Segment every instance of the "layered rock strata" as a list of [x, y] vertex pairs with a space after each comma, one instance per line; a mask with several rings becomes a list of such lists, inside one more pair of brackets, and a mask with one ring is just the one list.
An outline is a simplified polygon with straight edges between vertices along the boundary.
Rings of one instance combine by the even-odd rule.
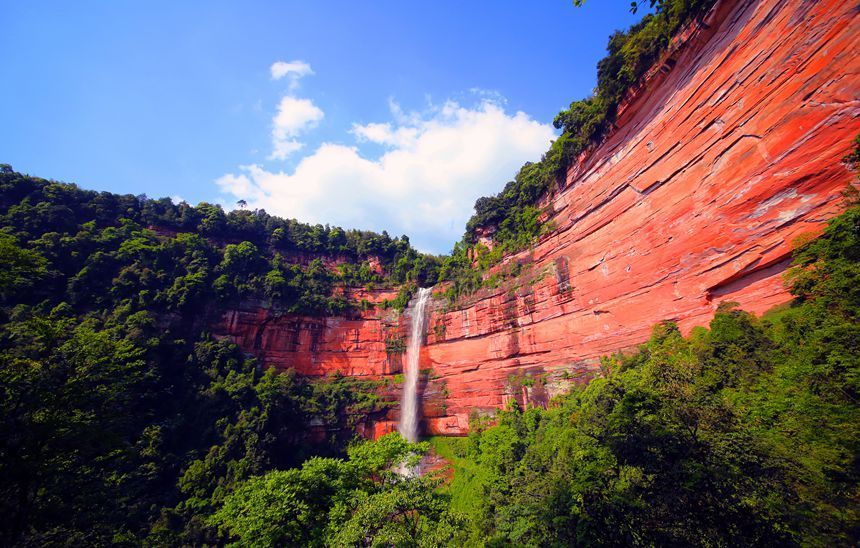
[[[854, 3], [837, 0], [804, 1], [722, 0], [701, 23], [685, 30], [659, 65], [621, 108], [616, 129], [601, 143], [581, 156], [545, 203], [554, 229], [531, 249], [505, 259], [505, 263], [519, 262], [526, 273], [493, 289], [484, 289], [452, 308], [440, 298], [434, 301], [421, 365], [428, 370], [422, 385], [426, 432], [455, 435], [467, 432], [470, 413], [489, 413], [515, 399], [520, 405], [542, 405], [572, 382], [585, 381], [598, 370], [600, 356], [634, 346], [648, 338], [653, 324], [670, 319], [685, 329], [707, 324], [720, 302], [732, 301], [757, 314], [790, 299], [780, 277], [789, 264], [793, 240], [804, 233], [817, 234], [841, 208], [841, 192], [854, 178], [841, 161], [860, 128], [860, 11]], [[337, 371], [350, 375], [383, 376], [399, 373], [401, 364], [391, 337], [404, 331], [396, 314], [375, 309], [352, 319], [279, 317], [267, 308], [251, 305], [226, 315], [219, 330], [274, 367], [292, 367], [309, 376]], [[396, 411], [384, 420], [368, 426], [368, 434], [379, 435], [393, 427]], [[397, 398], [396, 382], [387, 397]], [[364, 295], [379, 303], [382, 295]]]

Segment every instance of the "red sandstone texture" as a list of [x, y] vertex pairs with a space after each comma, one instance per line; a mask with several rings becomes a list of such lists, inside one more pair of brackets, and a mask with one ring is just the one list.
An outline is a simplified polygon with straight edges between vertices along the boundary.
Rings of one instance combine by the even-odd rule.
[[[595, 373], [600, 356], [631, 347], [647, 339], [655, 322], [676, 320], [683, 330], [708, 323], [720, 301], [735, 301], [756, 314], [790, 300], [780, 278], [790, 261], [791, 242], [803, 233], [819, 233], [840, 208], [840, 192], [853, 178], [841, 161], [860, 128], [860, 16], [853, 2], [838, 0], [802, 1], [720, 0], [703, 25], [683, 32], [668, 57], [621, 109], [617, 130], [570, 168], [563, 186], [547, 202], [556, 229], [532, 249], [507, 259], [526, 265], [526, 274], [493, 290], [483, 290], [452, 310], [441, 299], [434, 301], [421, 366], [428, 370], [422, 386], [426, 432], [453, 435], [466, 433], [471, 412], [489, 413], [515, 399], [520, 405], [544, 405], [555, 394]], [[386, 353], [386, 338], [404, 331], [405, 319], [375, 309], [356, 319], [278, 317], [269, 309], [251, 306], [227, 314], [220, 329], [271, 366], [292, 367], [305, 374], [391, 375], [401, 369], [400, 356]], [[378, 436], [394, 427], [396, 410], [386, 420], [366, 426], [367, 435]], [[395, 382], [387, 396], [398, 397]]]
[[[227, 312], [215, 333], [219, 335], [227, 335], [245, 350], [259, 357], [265, 366], [291, 367], [301, 374], [311, 376], [321, 376], [336, 372], [352, 376], [376, 376], [394, 374], [401, 371], [401, 354], [387, 352], [388, 342], [404, 337], [399, 314], [375, 306], [355, 317], [308, 317], [282, 313], [261, 303], [248, 302], [244, 307]], [[391, 300], [396, 296], [397, 290], [376, 290], [352, 289], [348, 291], [349, 299], [358, 302], [364, 300], [375, 305], [386, 299]]]

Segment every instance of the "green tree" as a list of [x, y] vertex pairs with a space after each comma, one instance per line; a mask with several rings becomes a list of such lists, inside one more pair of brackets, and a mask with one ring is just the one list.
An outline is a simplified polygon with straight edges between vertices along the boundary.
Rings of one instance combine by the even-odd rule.
[[435, 490], [439, 483], [431, 479], [401, 474], [397, 468], [413, 466], [417, 462], [419, 453], [426, 452], [426, 444], [412, 445], [396, 434], [389, 434], [374, 442], [365, 442], [351, 447], [347, 460], [316, 458], [306, 461], [300, 469], [272, 472], [264, 476], [251, 478], [236, 489], [213, 516], [211, 522], [242, 545], [261, 546], [288, 545], [322, 546], [369, 545], [373, 546], [439, 544], [451, 540], [463, 521], [448, 511], [447, 499]]
[[46, 268], [47, 262], [39, 253], [29, 249], [22, 249], [11, 235], [0, 232], [0, 299], [7, 299], [17, 292], [27, 289], [36, 283], [47, 274]]

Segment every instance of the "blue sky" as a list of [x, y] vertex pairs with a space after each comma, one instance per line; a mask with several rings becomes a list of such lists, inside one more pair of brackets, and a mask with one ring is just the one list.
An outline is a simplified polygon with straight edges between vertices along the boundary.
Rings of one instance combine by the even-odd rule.
[[26, 173], [77, 183], [85, 188], [233, 205], [239, 197], [270, 212], [306, 221], [408, 234], [414, 244], [425, 251], [446, 252], [461, 234], [476, 197], [499, 191], [525, 160], [537, 160], [555, 134], [549, 125], [560, 108], [588, 94], [595, 84], [595, 67], [613, 30], [627, 27], [639, 17], [627, 13], [627, 1], [594, 0], [576, 9], [570, 0], [441, 2], [368, 1], [352, 2], [53, 2], [0, 0], [0, 49], [5, 83], [0, 88], [0, 160]]

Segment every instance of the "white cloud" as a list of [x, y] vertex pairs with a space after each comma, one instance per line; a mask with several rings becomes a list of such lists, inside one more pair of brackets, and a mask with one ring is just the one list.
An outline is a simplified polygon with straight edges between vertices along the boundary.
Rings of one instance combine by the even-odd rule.
[[[536, 160], [545, 152], [555, 133], [550, 125], [538, 123], [522, 112], [507, 114], [499, 102], [486, 99], [471, 108], [451, 101], [423, 112], [406, 113], [391, 100], [392, 122], [353, 125], [351, 132], [359, 143], [368, 141], [384, 145], [387, 150], [377, 158], [364, 156], [357, 146], [325, 143], [301, 159], [292, 172], [270, 171], [258, 165], [241, 166], [238, 173], [227, 174], [216, 181], [222, 191], [236, 199], [245, 199], [250, 207], [266, 209], [270, 213], [314, 223], [328, 223], [345, 227], [390, 231], [391, 235], [408, 234], [414, 245], [426, 251], [446, 252], [460, 236], [477, 197], [497, 193], [525, 161]], [[322, 117], [321, 110], [317, 116], [284, 114], [280, 141], [289, 143], [294, 136], [289, 131], [298, 131]], [[311, 113], [307, 103], [299, 111]]]
[[282, 98], [279, 104], [277, 113], [273, 120], [273, 135], [279, 138], [283, 138], [297, 135], [308, 128], [312, 127], [324, 117], [323, 111], [316, 106], [312, 101], [308, 99], [287, 96]]
[[351, 132], [357, 137], [359, 141], [366, 141], [389, 146], [400, 147], [405, 147], [413, 145], [419, 134], [418, 128], [414, 127], [400, 127], [393, 130], [390, 123], [371, 123], [366, 125], [353, 124]]
[[278, 61], [272, 64], [270, 68], [272, 80], [279, 80], [285, 77], [289, 77], [291, 81], [291, 85], [298, 82], [298, 80], [305, 76], [315, 74], [309, 64], [303, 61], [295, 60], [290, 62]]
[[316, 126], [324, 116], [324, 112], [308, 99], [285, 96], [280, 101], [277, 112], [272, 121], [273, 125], [272, 130], [273, 150], [268, 159], [274, 159], [283, 160], [290, 154], [302, 148], [303, 144], [296, 139], [301, 133]]
[[272, 160], [285, 160], [288, 156], [301, 149], [305, 144], [294, 139], [273, 139], [273, 148], [272, 152], [267, 159]]

